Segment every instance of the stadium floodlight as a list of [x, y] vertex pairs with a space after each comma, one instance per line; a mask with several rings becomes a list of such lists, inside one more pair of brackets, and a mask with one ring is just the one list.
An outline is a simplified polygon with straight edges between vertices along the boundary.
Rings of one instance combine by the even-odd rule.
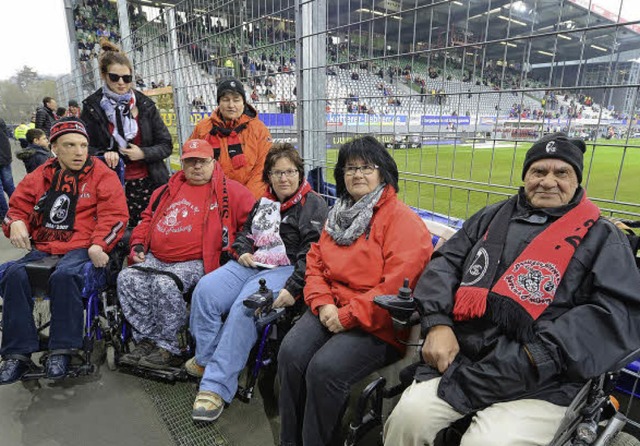
[[602, 47], [595, 45], [591, 44], [590, 47], [600, 51], [607, 52], [608, 50]]
[[500, 44], [505, 45], [511, 47], [517, 47], [517, 45], [513, 43], [509, 42], [500, 42]]
[[558, 37], [566, 40], [572, 40], [572, 38], [566, 35], [562, 34], [558, 34]]
[[537, 53], [548, 56], [552, 57], [553, 55], [554, 57], [554, 53], [552, 53], [542, 50], [537, 50]]
[[470, 20], [481, 17], [485, 15], [489, 15], [500, 11], [502, 7], [498, 7], [483, 13], [482, 13], [469, 17], [469, 21]]
[[522, 26], [527, 26], [527, 24], [521, 21], [511, 18], [501, 15], [500, 15], [497, 17], [503, 20], [515, 23]]
[[460, 1], [455, 0], [451, 2], [454, 4], [455, 4], [459, 6], [463, 6], [463, 3]]

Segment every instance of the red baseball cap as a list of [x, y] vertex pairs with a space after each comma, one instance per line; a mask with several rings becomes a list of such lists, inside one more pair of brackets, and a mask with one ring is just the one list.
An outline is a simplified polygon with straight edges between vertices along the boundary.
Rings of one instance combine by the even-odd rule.
[[183, 145], [182, 149], [182, 153], [181, 160], [189, 158], [213, 158], [214, 154], [213, 152], [213, 148], [206, 140], [198, 139], [192, 139], [194, 140], [189, 140]]

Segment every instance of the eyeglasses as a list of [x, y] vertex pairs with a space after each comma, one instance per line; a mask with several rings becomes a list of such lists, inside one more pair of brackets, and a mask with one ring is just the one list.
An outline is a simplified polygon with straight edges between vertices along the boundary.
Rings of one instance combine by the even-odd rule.
[[344, 169], [344, 176], [354, 176], [358, 170], [364, 175], [368, 175], [372, 174], [380, 166], [371, 164], [360, 166], [346, 166]]
[[125, 83], [131, 83], [133, 79], [133, 76], [129, 74], [130, 75], [121, 75], [123, 76], [113, 73], [107, 73], [110, 81], [114, 82], [118, 82], [121, 78]]
[[292, 169], [288, 169], [290, 170], [280, 171], [270, 171], [269, 174], [271, 177], [279, 179], [280, 178], [284, 175], [287, 178], [293, 178], [297, 173], [298, 175], [298, 170]]
[[189, 158], [182, 160], [184, 166], [190, 167], [194, 167], [198, 165], [205, 166], [209, 165], [212, 161], [213, 163], [213, 158], [206, 158], [208, 159], [200, 158]]

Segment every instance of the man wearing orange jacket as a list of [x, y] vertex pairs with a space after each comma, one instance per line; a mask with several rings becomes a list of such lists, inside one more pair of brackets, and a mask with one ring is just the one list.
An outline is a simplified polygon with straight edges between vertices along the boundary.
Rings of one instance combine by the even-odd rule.
[[61, 257], [49, 280], [51, 318], [47, 375], [50, 379], [59, 379], [66, 376], [72, 351], [83, 346], [83, 311], [82, 294], [84, 265], [90, 260], [96, 268], [107, 266], [109, 252], [122, 236], [128, 220], [128, 213], [123, 188], [116, 174], [98, 159], [88, 156], [88, 137], [83, 122], [74, 118], [65, 118], [52, 125], [50, 136], [53, 152], [57, 155], [28, 175], [20, 182], [9, 202], [9, 210], [2, 224], [4, 233], [15, 247], [29, 250], [28, 254], [7, 269], [0, 283], [0, 294], [4, 299], [2, 345], [0, 351], [4, 360], [0, 363], [0, 384], [8, 384], [17, 381], [29, 370], [31, 354], [39, 350], [39, 342], [32, 314], [32, 293], [25, 267], [27, 263], [54, 255]]
[[272, 141], [268, 128], [258, 118], [258, 113], [251, 105], [247, 104], [245, 92], [241, 82], [233, 77], [221, 81], [217, 87], [217, 95], [218, 107], [208, 118], [198, 123], [189, 139], [203, 139], [210, 143], [214, 149], [214, 155], [227, 177], [240, 183], [248, 188], [257, 200], [262, 197], [267, 187], [262, 180], [263, 166]]

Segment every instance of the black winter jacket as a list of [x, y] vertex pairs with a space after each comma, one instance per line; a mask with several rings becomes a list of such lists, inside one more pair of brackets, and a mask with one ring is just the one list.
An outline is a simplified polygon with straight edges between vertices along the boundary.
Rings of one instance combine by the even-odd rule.
[[[138, 118], [138, 124], [142, 142], [139, 146], [144, 153], [150, 178], [159, 186], [168, 182], [169, 173], [164, 161], [172, 152], [172, 141], [171, 136], [158, 111], [153, 101], [138, 91], [134, 91], [136, 99], [136, 105], [139, 111]], [[114, 139], [109, 131], [109, 122], [107, 116], [100, 106], [100, 101], [102, 97], [102, 89], [99, 89], [83, 101], [83, 110], [80, 118], [85, 124], [89, 137], [90, 155], [102, 155], [108, 151], [118, 151]]]
[[[281, 216], [280, 235], [286, 248], [287, 256], [294, 267], [294, 271], [284, 286], [294, 298], [301, 296], [305, 284], [306, 256], [311, 244], [318, 241], [328, 214], [328, 208], [324, 199], [314, 192], [306, 193], [305, 199], [286, 210]], [[248, 237], [252, 234], [251, 225], [260, 201], [258, 201], [254, 206], [246, 221], [242, 231], [236, 235], [233, 247], [239, 258], [242, 254], [254, 252], [253, 240]]]
[[[436, 252], [419, 280], [414, 293], [423, 310], [422, 328], [425, 333], [436, 324], [452, 326], [460, 346], [460, 352], [444, 374], [438, 388], [438, 395], [462, 414], [483, 409], [494, 403], [528, 398], [544, 400], [567, 407], [587, 380], [611, 370], [625, 357], [640, 347], [640, 273], [637, 268], [626, 237], [610, 222], [601, 217], [591, 228], [577, 249], [568, 265], [553, 301], [534, 323], [535, 340], [525, 345], [506, 337], [487, 317], [462, 322], [452, 321], [453, 297], [460, 283], [463, 272], [474, 259], [480, 241], [502, 202], [487, 207], [472, 216], [455, 235]], [[584, 192], [580, 187], [571, 203], [561, 208], [544, 210], [530, 207], [521, 189], [517, 208], [510, 222], [499, 268], [495, 276], [496, 282], [528, 244], [550, 224], [578, 203]], [[439, 375], [434, 369], [422, 363], [416, 374], [416, 380], [423, 381]]]
[[51, 152], [47, 149], [43, 147], [36, 144], [30, 144], [24, 149], [23, 149], [16, 154], [17, 158], [23, 161], [27, 173], [31, 173], [33, 171], [38, 167], [46, 162], [52, 156]]
[[43, 130], [48, 138], [50, 135], [50, 131], [52, 126], [56, 120], [54, 112], [45, 106], [42, 106], [37, 109], [36, 113], [35, 122], [35, 128]]
[[5, 122], [2, 120], [0, 120], [0, 166], [6, 166], [11, 164], [12, 160], [12, 156], [11, 145], [9, 139], [7, 135], [7, 128]]

